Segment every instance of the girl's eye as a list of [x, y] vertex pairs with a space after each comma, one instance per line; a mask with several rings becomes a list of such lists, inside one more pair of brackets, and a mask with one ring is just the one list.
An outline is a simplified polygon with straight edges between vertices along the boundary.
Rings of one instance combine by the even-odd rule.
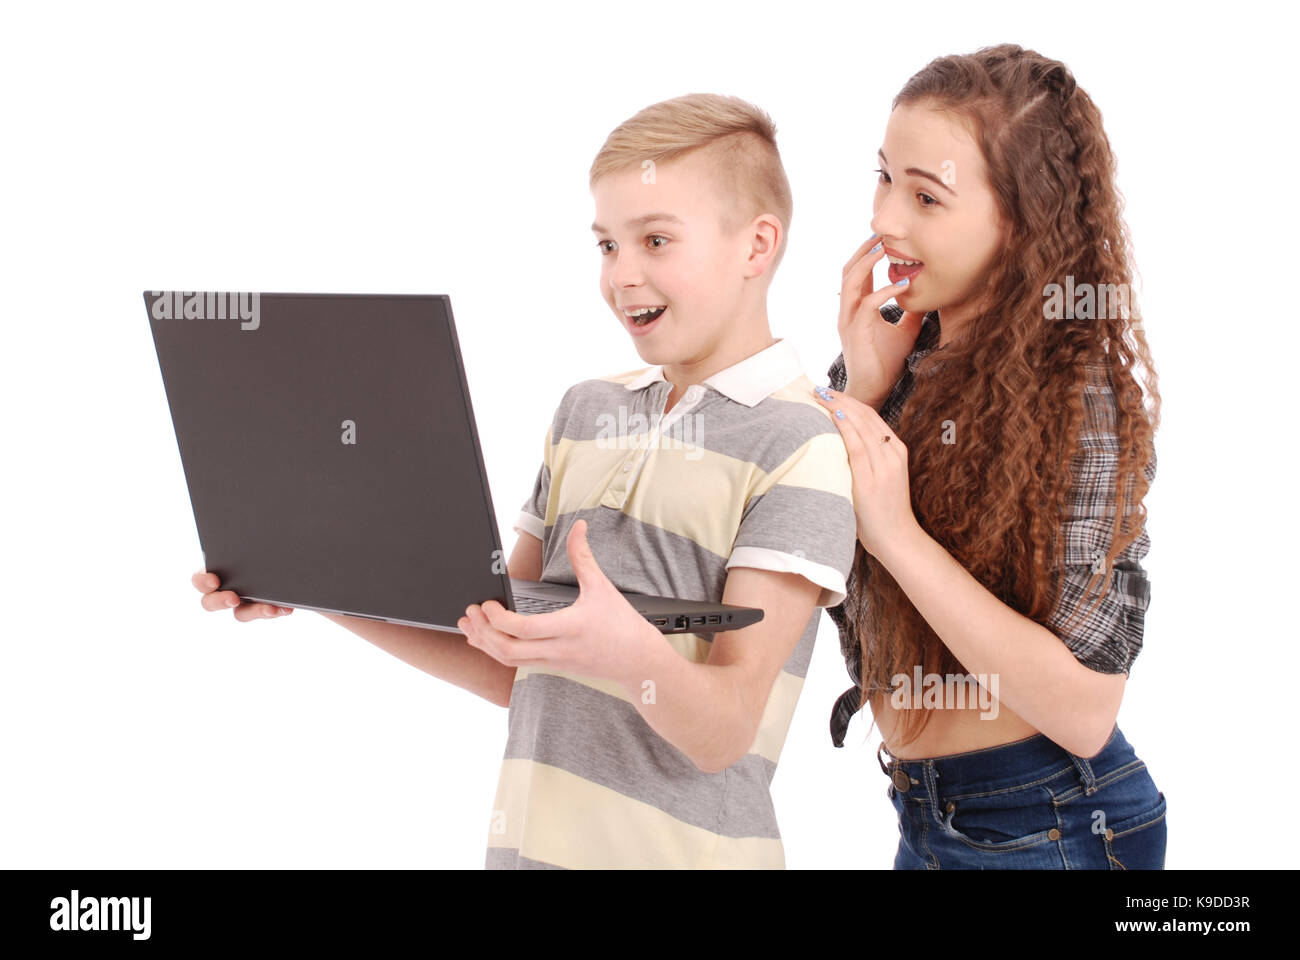
[[647, 238], [647, 242], [658, 240], [664, 241], [663, 243], [654, 245], [653, 248], [657, 249], [660, 248], [668, 242], [668, 238], [661, 235], [652, 235]]
[[601, 240], [602, 241], [597, 241], [598, 247], [602, 255], [607, 255], [611, 250], [607, 247], [613, 244], [613, 241]]
[[[922, 192], [917, 194], [918, 197], [923, 199], [922, 206], [927, 208], [938, 204], [938, 200], [929, 195]], [[888, 185], [892, 183], [891, 177], [880, 168], [876, 168], [876, 172], [880, 173], [879, 182], [883, 184]]]

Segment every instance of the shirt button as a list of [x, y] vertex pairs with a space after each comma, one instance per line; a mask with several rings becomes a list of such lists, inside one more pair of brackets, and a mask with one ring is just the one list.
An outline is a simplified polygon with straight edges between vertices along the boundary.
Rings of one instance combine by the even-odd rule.
[[623, 465], [622, 470], [624, 473], [629, 472], [632, 466], [630, 462], [627, 462]]

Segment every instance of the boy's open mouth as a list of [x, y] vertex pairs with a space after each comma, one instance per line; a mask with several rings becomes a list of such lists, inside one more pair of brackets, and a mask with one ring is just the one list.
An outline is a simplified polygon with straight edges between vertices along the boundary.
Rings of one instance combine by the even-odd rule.
[[634, 332], [641, 332], [653, 325], [663, 314], [666, 310], [666, 306], [657, 306], [653, 307], [641, 307], [622, 311]]

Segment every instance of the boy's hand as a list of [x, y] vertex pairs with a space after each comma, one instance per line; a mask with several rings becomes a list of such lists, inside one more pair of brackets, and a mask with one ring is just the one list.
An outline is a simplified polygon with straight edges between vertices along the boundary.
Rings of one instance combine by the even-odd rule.
[[881, 318], [879, 309], [907, 287], [889, 284], [880, 291], [873, 291], [872, 268], [884, 257], [883, 242], [873, 235], [854, 254], [844, 268], [838, 325], [846, 371], [846, 394], [876, 409], [885, 401], [901, 375], [906, 358], [914, 347], [925, 316], [921, 311], [905, 311], [897, 326]]
[[243, 603], [234, 591], [220, 591], [220, 580], [215, 574], [204, 571], [199, 571], [192, 575], [192, 585], [203, 594], [201, 602], [204, 609], [210, 611], [233, 609], [234, 619], [244, 622], [256, 619], [270, 618], [290, 614], [293, 608], [281, 607], [264, 603]]
[[507, 666], [531, 666], [619, 682], [629, 690], [639, 690], [650, 654], [664, 643], [662, 636], [619, 592], [599, 568], [586, 539], [586, 520], [575, 522], [567, 538], [566, 549], [578, 582], [579, 596], [573, 605], [553, 612], [528, 616], [512, 612], [496, 601], [470, 606], [457, 626], [466, 633], [468, 642]]

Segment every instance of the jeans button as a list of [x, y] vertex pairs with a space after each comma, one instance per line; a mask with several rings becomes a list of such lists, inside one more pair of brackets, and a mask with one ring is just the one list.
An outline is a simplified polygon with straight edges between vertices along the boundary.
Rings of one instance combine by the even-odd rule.
[[1059, 840], [1061, 835], [1060, 831], [1056, 828], [1052, 828], [1048, 834], [1049, 839], [1054, 841]]
[[899, 792], [907, 792], [910, 788], [910, 777], [903, 769], [896, 769], [892, 775], [892, 779], [895, 787]]

